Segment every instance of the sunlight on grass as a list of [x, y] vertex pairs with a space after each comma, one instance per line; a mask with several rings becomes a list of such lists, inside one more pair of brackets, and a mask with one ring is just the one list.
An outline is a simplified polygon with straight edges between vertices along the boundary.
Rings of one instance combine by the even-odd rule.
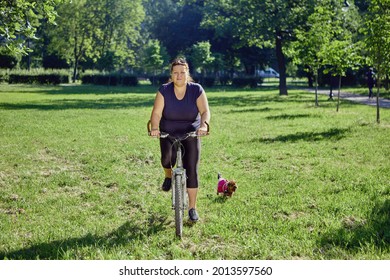
[[[314, 95], [300, 90], [290, 90], [288, 96], [279, 96], [276, 86], [266, 84], [258, 89], [237, 90], [223, 88], [207, 89], [212, 116], [210, 136], [202, 139], [202, 156], [200, 170], [200, 192], [198, 205], [201, 221], [194, 225], [186, 223], [183, 241], [174, 237], [174, 214], [170, 206], [170, 194], [160, 191], [163, 175], [160, 165], [158, 141], [147, 136], [146, 123], [150, 115], [156, 88], [146, 85], [133, 88], [96, 87], [88, 86], [49, 87], [5, 85], [0, 88], [0, 138], [2, 155], [0, 161], [0, 259], [390, 259], [390, 253], [390, 189], [389, 185], [390, 163], [390, 111], [382, 108], [380, 125], [376, 124], [375, 108], [344, 101], [338, 111], [335, 103], [320, 95], [320, 107], [314, 107]], [[216, 196], [217, 172], [238, 182], [238, 190], [230, 200]]]

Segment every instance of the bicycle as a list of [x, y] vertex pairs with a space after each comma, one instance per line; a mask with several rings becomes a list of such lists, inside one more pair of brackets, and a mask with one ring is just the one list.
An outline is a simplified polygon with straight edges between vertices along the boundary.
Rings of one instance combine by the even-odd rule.
[[[186, 183], [187, 180], [185, 167], [184, 169], [183, 164], [182, 158], [183, 154], [181, 141], [183, 141], [190, 137], [201, 137], [194, 131], [184, 135], [180, 137], [174, 137], [164, 132], [160, 132], [160, 138], [170, 138], [173, 142], [172, 146], [176, 149], [177, 153], [176, 162], [172, 171], [172, 179], [171, 183], [172, 193], [172, 208], [175, 212], [175, 220], [176, 236], [180, 238], [182, 237], [183, 227], [183, 219], [184, 213], [188, 206], [188, 199], [186, 189], [187, 188]], [[148, 133], [150, 136], [151, 128], [151, 121], [149, 121], [147, 125]], [[207, 129], [207, 136], [209, 132], [209, 125], [206, 121]]]

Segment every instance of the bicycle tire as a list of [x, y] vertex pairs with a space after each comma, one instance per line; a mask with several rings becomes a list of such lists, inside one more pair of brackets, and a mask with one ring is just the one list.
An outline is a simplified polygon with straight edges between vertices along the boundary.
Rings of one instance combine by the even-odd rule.
[[180, 238], [182, 237], [183, 225], [183, 211], [184, 213], [183, 204], [183, 197], [184, 197], [183, 193], [182, 182], [182, 175], [178, 173], [175, 177], [175, 218], [176, 236]]

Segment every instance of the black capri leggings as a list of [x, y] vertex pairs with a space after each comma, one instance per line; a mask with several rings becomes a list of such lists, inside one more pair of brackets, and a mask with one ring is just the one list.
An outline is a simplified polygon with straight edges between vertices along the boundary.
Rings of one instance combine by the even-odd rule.
[[[182, 147], [183, 157], [183, 166], [186, 170], [187, 180], [187, 188], [198, 188], [198, 167], [199, 163], [201, 146], [200, 143], [200, 138], [196, 138], [190, 137], [183, 141], [182, 140], [183, 149]], [[169, 169], [173, 167], [176, 162], [177, 152], [173, 145], [173, 141], [168, 138], [160, 138], [161, 158], [161, 163], [164, 168]]]

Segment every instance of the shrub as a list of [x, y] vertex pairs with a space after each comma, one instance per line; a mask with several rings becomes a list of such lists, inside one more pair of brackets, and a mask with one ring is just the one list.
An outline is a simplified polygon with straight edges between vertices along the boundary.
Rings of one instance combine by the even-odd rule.
[[10, 74], [8, 80], [9, 84], [16, 84], [20, 83], [25, 84], [48, 84], [57, 85], [61, 83], [69, 83], [69, 76], [66, 76], [58, 74], [33, 74], [29, 75], [23, 74]]
[[94, 75], [88, 74], [84, 74], [81, 76], [81, 80], [82, 84], [94, 84]]
[[7, 82], [8, 82], [9, 78], [9, 72], [6, 70], [0, 70], [0, 83]]
[[136, 76], [128, 75], [105, 74], [83, 74], [81, 78], [82, 84], [93, 84], [98, 85], [115, 86], [119, 85], [126, 86], [137, 86], [138, 84], [138, 79]]
[[220, 85], [225, 86], [231, 83], [232, 81], [232, 80], [228, 75], [224, 75], [219, 77], [219, 81]]
[[260, 84], [262, 83], [262, 79], [259, 77], [243, 76], [245, 77], [236, 77], [232, 79], [232, 85], [236, 87], [241, 87], [241, 88], [250, 86], [248, 87], [254, 88], [258, 86], [258, 84]]
[[95, 75], [94, 80], [94, 84], [98, 85], [115, 86], [118, 84], [118, 80], [116, 76], [112, 75], [98, 74], [100, 75]]
[[121, 82], [122, 86], [137, 86], [138, 84], [138, 78], [136, 76], [126, 75], [124, 76], [122, 76]]
[[27, 70], [14, 70], [8, 71], [8, 75], [6, 77], [8, 83], [13, 84], [21, 83], [24, 84], [48, 84], [57, 85], [61, 83], [69, 83], [70, 79], [68, 70], [54, 70], [33, 69], [29, 71]]
[[194, 81], [201, 84], [202, 86], [207, 87], [211, 87], [215, 85], [216, 79], [214, 76], [200, 77], [202, 76], [197, 76], [193, 77]]

